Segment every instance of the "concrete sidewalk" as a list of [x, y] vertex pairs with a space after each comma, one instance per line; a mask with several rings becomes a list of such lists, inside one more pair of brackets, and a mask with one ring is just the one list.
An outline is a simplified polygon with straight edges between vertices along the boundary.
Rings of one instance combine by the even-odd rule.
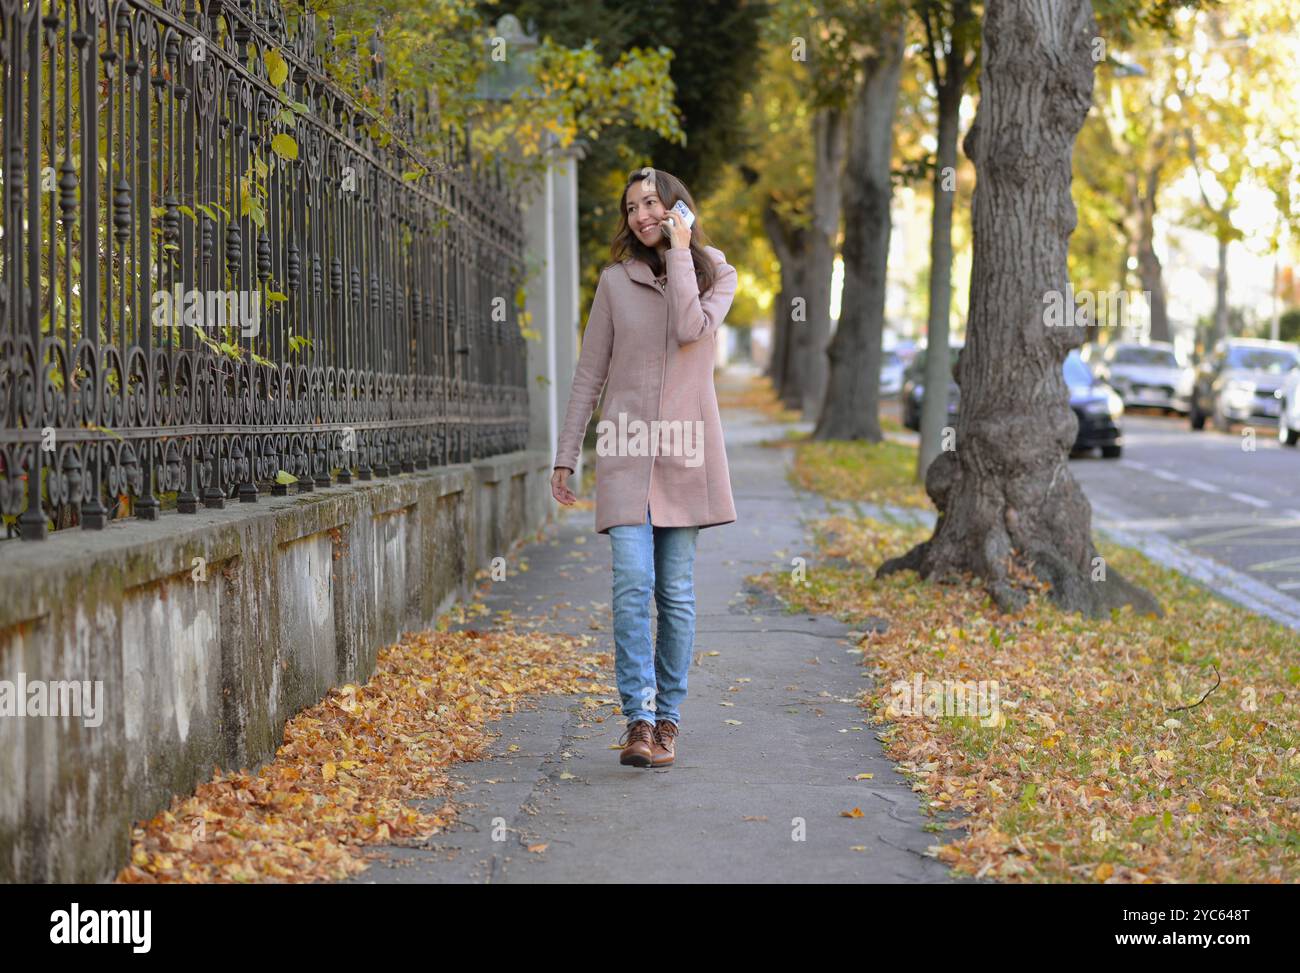
[[[948, 869], [922, 852], [946, 838], [926, 830], [915, 793], [887, 759], [854, 696], [868, 684], [845, 625], [827, 617], [785, 615], [771, 601], [744, 590], [744, 575], [790, 568], [795, 555], [816, 566], [802, 522], [825, 512], [819, 497], [797, 493], [785, 480], [791, 450], [763, 449], [756, 442], [782, 433], [756, 413], [723, 410], [737, 523], [700, 531], [695, 570], [697, 623], [695, 647], [675, 766], [662, 771], [622, 767], [614, 746], [624, 727], [621, 716], [592, 723], [578, 696], [550, 697], [497, 723], [493, 759], [456, 765], [450, 775], [465, 786], [450, 796], [462, 809], [456, 823], [420, 848], [390, 848], [355, 883], [497, 882], [944, 882]], [[593, 635], [612, 654], [610, 540], [595, 533], [592, 511], [565, 512], [544, 531], [544, 541], [521, 548], [510, 556], [528, 560], [529, 570], [494, 584], [484, 602], [493, 611], [510, 610], [519, 618], [553, 612], [543, 630]], [[719, 389], [742, 378], [723, 373]], [[801, 821], [805, 840], [793, 840]], [[863, 817], [841, 816], [858, 807]]]

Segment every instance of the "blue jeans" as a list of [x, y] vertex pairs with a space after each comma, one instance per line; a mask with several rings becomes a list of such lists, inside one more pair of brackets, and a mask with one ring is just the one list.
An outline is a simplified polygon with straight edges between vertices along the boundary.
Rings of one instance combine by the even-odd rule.
[[[680, 708], [686, 696], [688, 672], [693, 650], [695, 619], [693, 565], [698, 527], [653, 527], [648, 507], [645, 524], [616, 526], [609, 530], [613, 559], [613, 613], [615, 644], [616, 679], [628, 725], [639, 719], [654, 723], [656, 719], [680, 724]], [[652, 653], [649, 601], [653, 590], [658, 613], [658, 632]]]

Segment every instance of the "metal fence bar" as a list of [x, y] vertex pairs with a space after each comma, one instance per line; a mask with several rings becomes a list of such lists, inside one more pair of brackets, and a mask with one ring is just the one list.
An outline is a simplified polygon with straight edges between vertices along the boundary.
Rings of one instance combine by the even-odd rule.
[[[524, 271], [519, 198], [406, 93], [390, 95], [396, 125], [383, 129], [361, 97], [384, 89], [377, 37], [365, 52], [340, 50], [332, 27], [290, 0], [0, 0], [3, 154], [0, 158], [0, 509], [7, 536], [44, 539], [50, 527], [96, 529], [125, 516], [149, 519], [287, 492], [287, 472], [299, 491], [419, 470], [525, 448], [528, 424], [526, 357], [514, 299]], [[325, 65], [353, 62], [358, 78], [349, 86], [327, 78]]]

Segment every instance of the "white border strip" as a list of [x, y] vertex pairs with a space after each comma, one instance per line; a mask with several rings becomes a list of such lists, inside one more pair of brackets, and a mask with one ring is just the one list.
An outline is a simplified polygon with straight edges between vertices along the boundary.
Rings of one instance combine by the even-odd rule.
[[1153, 560], [1202, 583], [1224, 597], [1254, 612], [1268, 617], [1300, 632], [1300, 603], [1277, 589], [1258, 581], [1239, 571], [1197, 554], [1157, 534], [1136, 534], [1094, 522], [1094, 530], [1118, 544], [1136, 549]]

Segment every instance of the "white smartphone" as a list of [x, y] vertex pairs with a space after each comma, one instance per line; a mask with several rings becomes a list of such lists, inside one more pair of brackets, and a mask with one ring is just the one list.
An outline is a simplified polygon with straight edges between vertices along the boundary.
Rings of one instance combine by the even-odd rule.
[[684, 223], [687, 229], [691, 228], [695, 219], [695, 215], [683, 201], [679, 199], [669, 211], [678, 215]]

